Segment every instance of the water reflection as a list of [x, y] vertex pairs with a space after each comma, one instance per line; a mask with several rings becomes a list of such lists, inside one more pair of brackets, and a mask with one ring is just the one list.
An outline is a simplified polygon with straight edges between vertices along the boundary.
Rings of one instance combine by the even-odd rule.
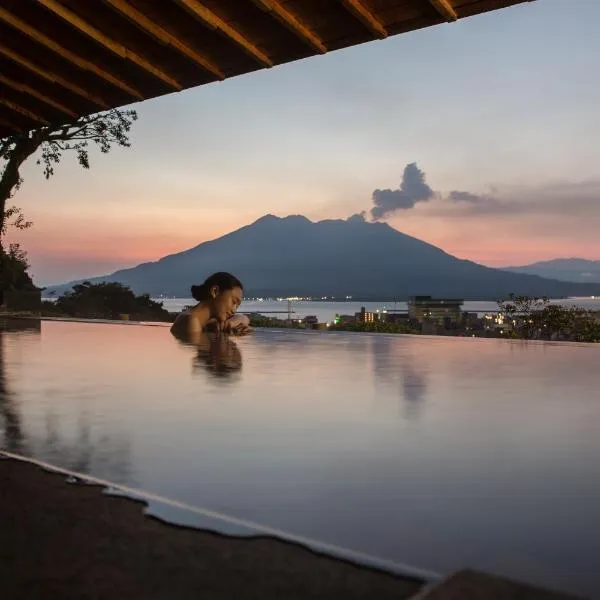
[[38, 319], [12, 319], [0, 318], [0, 331], [9, 332], [26, 332], [32, 334], [41, 334], [41, 321]]
[[109, 477], [112, 481], [134, 483], [131, 468], [131, 443], [122, 432], [113, 432], [96, 431], [94, 424], [95, 417], [84, 409], [77, 414], [75, 426], [71, 434], [66, 424], [61, 422], [61, 416], [50, 410], [44, 416], [44, 432], [32, 441], [35, 453], [44, 456], [46, 461], [76, 472], [99, 474], [103, 477]]
[[231, 380], [233, 375], [239, 375], [242, 368], [242, 355], [236, 343], [229, 335], [205, 334], [200, 339], [196, 345], [196, 354], [193, 365], [195, 371], [201, 370], [206, 372], [211, 376], [223, 380]]
[[231, 335], [225, 334], [212, 330], [190, 334], [181, 328], [175, 330], [171, 329], [171, 333], [183, 346], [194, 348], [196, 352], [193, 361], [193, 372], [205, 371], [210, 377], [220, 380], [231, 380], [233, 375], [239, 375], [242, 368], [242, 358], [241, 353]]
[[175, 343], [167, 328], [76, 323], [42, 323], [42, 335], [4, 333], [3, 413], [19, 425], [12, 429], [36, 457], [191, 504], [375, 555], [445, 573], [468, 566], [600, 598], [598, 574], [600, 505], [600, 390], [599, 346], [539, 343], [515, 344], [502, 341], [264, 330], [242, 338], [212, 340], [200, 347]]
[[4, 332], [24, 332], [38, 336], [41, 332], [41, 321], [34, 319], [0, 319], [0, 417], [2, 437], [2, 446], [11, 452], [18, 453], [26, 452], [26, 442], [17, 397], [9, 388], [5, 350]]
[[402, 414], [404, 418], [411, 420], [418, 419], [421, 415], [427, 395], [429, 374], [426, 362], [411, 349], [412, 343], [402, 343], [403, 338], [387, 338], [383, 337], [373, 338], [373, 344], [377, 347], [373, 348], [373, 376], [376, 384], [397, 387], [402, 404]]
[[0, 420], [1, 446], [14, 453], [22, 453], [24, 448], [24, 439], [19, 411], [16, 402], [16, 398], [9, 388], [6, 372], [6, 360], [4, 354], [4, 333], [0, 328]]
[[421, 370], [418, 370], [408, 363], [401, 367], [402, 377], [402, 384], [404, 403], [404, 416], [409, 419], [415, 419], [419, 417], [421, 413], [423, 402], [426, 397], [427, 389], [427, 373]]
[[77, 413], [66, 414], [59, 406], [64, 400], [62, 391], [51, 386], [37, 391], [43, 395], [43, 410], [26, 419], [27, 406], [22, 403], [18, 389], [18, 377], [11, 387], [9, 352], [11, 348], [21, 359], [33, 345], [39, 346], [42, 331], [40, 320], [13, 320], [1, 319], [0, 324], [0, 447], [16, 454], [41, 457], [46, 461], [74, 471], [86, 473], [102, 473], [117, 481], [131, 481], [131, 444], [120, 431], [97, 432], [98, 417], [85, 408], [86, 397], [93, 397], [98, 391], [82, 390], [77, 399], [85, 401], [77, 407]]

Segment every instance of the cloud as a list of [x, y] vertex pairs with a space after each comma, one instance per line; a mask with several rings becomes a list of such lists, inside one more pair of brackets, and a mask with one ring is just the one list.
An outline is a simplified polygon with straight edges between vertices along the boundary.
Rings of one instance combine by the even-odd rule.
[[[433, 190], [426, 182], [425, 174], [413, 162], [405, 168], [402, 183], [397, 190], [374, 190], [373, 203], [366, 214], [368, 220], [389, 219], [393, 226], [408, 234], [424, 240], [462, 258], [493, 265], [524, 264], [564, 256], [577, 256], [595, 260], [599, 259], [598, 224], [600, 220], [600, 178], [577, 181], [553, 181], [535, 185], [511, 184], [488, 185], [472, 191], [464, 188], [445, 191]], [[352, 221], [365, 218], [365, 211], [348, 218]], [[418, 210], [410, 211], [418, 204]]]
[[600, 219], [600, 179], [577, 182], [549, 182], [542, 185], [500, 185], [493, 193], [487, 190], [481, 194], [467, 192], [462, 194], [448, 193], [438, 202], [433, 202], [419, 216], [423, 219], [430, 218], [429, 230], [443, 226], [449, 233], [441, 233], [452, 242], [441, 242], [446, 246], [463, 249], [454, 251], [466, 257], [476, 257], [487, 252], [488, 259], [497, 264], [518, 264], [565, 256], [577, 256], [592, 259], [599, 259], [598, 226]]
[[451, 191], [448, 197], [450, 201], [459, 203], [460, 202], [465, 202], [471, 204], [479, 204], [486, 201], [486, 197], [473, 194], [469, 192], [463, 191]]
[[466, 191], [455, 191], [450, 192], [446, 198], [446, 200], [452, 203], [465, 205], [469, 207], [470, 212], [477, 213], [505, 213], [519, 208], [503, 201], [494, 196], [476, 194]]
[[[405, 166], [401, 183], [398, 189], [376, 189], [372, 194], [373, 204], [368, 214], [374, 220], [386, 219], [397, 212], [412, 209], [419, 203], [427, 203], [427, 207], [418, 214], [423, 217], [439, 217], [455, 219], [474, 219], [497, 216], [505, 219], [514, 217], [526, 222], [548, 222], [553, 219], [562, 218], [571, 222], [579, 221], [581, 228], [588, 228], [591, 218], [595, 223], [600, 217], [600, 180], [596, 179], [578, 182], [555, 182], [537, 186], [512, 186], [506, 185], [495, 187], [488, 186], [486, 192], [478, 193], [466, 190], [455, 190], [445, 193], [434, 191], [426, 181], [426, 175], [414, 162]], [[365, 219], [365, 211], [352, 216], [349, 220]]]
[[444, 203], [436, 205], [434, 212], [441, 216], [455, 216], [461, 218], [482, 215], [519, 215], [525, 217], [529, 215], [542, 217], [561, 216], [572, 218], [588, 218], [600, 216], [600, 181], [587, 181], [581, 182], [548, 184], [541, 186], [504, 187], [496, 190], [494, 195], [476, 194], [466, 191], [451, 191], [444, 199]]
[[372, 218], [376, 220], [380, 220], [399, 210], [405, 210], [413, 208], [419, 202], [425, 202], [431, 199], [435, 195], [433, 191], [425, 181], [425, 173], [419, 169], [416, 163], [410, 163], [405, 168], [403, 174], [402, 181], [399, 188], [394, 190], [388, 189], [377, 189], [372, 193], [373, 206], [370, 211]]

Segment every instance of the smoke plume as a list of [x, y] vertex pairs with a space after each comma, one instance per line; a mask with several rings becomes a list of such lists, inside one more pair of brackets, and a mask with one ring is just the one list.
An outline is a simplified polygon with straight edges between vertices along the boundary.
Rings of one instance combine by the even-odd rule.
[[424, 202], [429, 200], [434, 197], [434, 193], [425, 180], [425, 173], [419, 169], [416, 163], [410, 163], [405, 168], [403, 174], [402, 181], [398, 189], [377, 189], [372, 193], [373, 205], [370, 212], [373, 220], [380, 220], [399, 210], [404, 210], [412, 208], [419, 202]]

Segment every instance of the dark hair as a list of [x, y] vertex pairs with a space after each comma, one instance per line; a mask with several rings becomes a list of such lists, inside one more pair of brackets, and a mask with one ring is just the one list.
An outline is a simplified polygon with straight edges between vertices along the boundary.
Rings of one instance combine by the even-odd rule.
[[243, 289], [243, 285], [236, 277], [229, 273], [225, 272], [217, 272], [208, 277], [202, 285], [192, 285], [191, 290], [192, 297], [197, 301], [200, 302], [207, 300], [208, 298], [210, 288], [217, 285], [221, 291], [232, 289], [236, 287]]

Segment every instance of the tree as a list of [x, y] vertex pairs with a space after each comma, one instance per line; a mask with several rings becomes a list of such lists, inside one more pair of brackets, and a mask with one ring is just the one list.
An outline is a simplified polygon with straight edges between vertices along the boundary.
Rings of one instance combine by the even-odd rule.
[[[28, 272], [30, 264], [27, 258], [27, 254], [18, 243], [13, 243], [9, 245], [8, 251], [5, 251], [0, 238], [0, 294], [2, 290], [19, 290], [36, 289]], [[12, 206], [4, 212], [4, 221], [2, 227], [1, 233], [5, 234], [9, 226], [13, 227], [20, 230], [25, 230], [32, 226], [33, 222], [26, 220], [21, 210], [15, 206]]]
[[523, 296], [516, 297], [511, 295], [508, 301], [499, 301], [498, 304], [503, 321], [513, 325], [512, 332], [515, 337], [527, 339], [566, 340], [585, 342], [600, 342], [600, 315], [580, 307], [569, 307], [558, 304], [551, 304], [547, 298], [534, 298]]
[[36, 288], [28, 272], [29, 264], [27, 257], [27, 253], [20, 248], [20, 245], [15, 243], [10, 245], [7, 253], [0, 245], [0, 294], [5, 290], [34, 290]]
[[500, 314], [505, 322], [513, 325], [512, 331], [519, 337], [526, 339], [530, 339], [534, 336], [539, 324], [534, 317], [535, 315], [549, 306], [550, 301], [547, 297], [540, 298], [524, 296], [515, 296], [511, 293], [508, 300], [500, 300], [497, 302]]
[[81, 284], [75, 285], [72, 292], [67, 292], [54, 303], [54, 310], [73, 317], [118, 319], [119, 315], [126, 314], [136, 320], [148, 320], [169, 321], [171, 318], [167, 310], [163, 309], [162, 304], [151, 300], [147, 293], [136, 297], [130, 288], [119, 283], [104, 283], [92, 284], [87, 281]]
[[[108, 153], [114, 145], [125, 147], [131, 146], [128, 135], [132, 125], [137, 118], [137, 113], [133, 110], [118, 110], [114, 109], [107, 112], [83, 116], [73, 121], [60, 126], [50, 125], [29, 131], [15, 134], [0, 140], [0, 160], [2, 164], [0, 175], [0, 241], [5, 233], [5, 220], [21, 212], [15, 207], [6, 210], [7, 202], [19, 188], [22, 182], [20, 171], [22, 164], [39, 149], [42, 153], [36, 164], [43, 167], [44, 176], [48, 179], [54, 174], [55, 167], [60, 163], [63, 153], [74, 153], [80, 165], [84, 168], [89, 168], [89, 155], [90, 143], [95, 144], [102, 153]], [[11, 210], [17, 210], [10, 215]]]
[[[0, 238], [0, 294], [2, 290], [17, 290], [36, 289], [28, 272], [29, 266], [29, 262], [27, 258], [27, 254], [18, 243], [9, 244], [8, 253], [4, 248]], [[5, 234], [9, 226], [13, 227], [20, 230], [25, 230], [32, 226], [33, 222], [26, 220], [21, 210], [15, 206], [12, 206], [4, 212], [4, 220], [0, 234]]]
[[24, 230], [29, 228], [33, 225], [33, 221], [27, 221], [24, 216], [22, 209], [16, 207], [16, 206], [12, 206], [4, 211], [4, 217], [0, 234], [5, 235], [9, 227], [13, 227], [20, 230]]

